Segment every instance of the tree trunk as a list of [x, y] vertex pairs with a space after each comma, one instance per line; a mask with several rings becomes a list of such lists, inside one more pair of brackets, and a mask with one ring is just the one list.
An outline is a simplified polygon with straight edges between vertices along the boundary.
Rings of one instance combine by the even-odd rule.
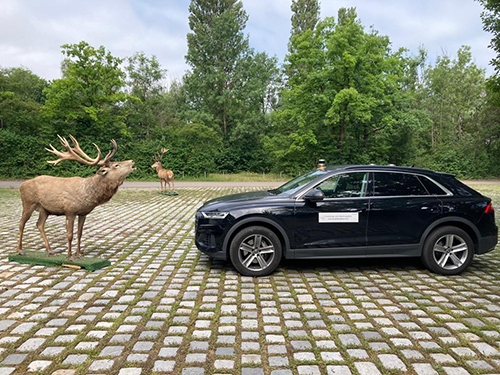
[[226, 105], [224, 102], [223, 113], [223, 133], [225, 137], [227, 133], [227, 116]]

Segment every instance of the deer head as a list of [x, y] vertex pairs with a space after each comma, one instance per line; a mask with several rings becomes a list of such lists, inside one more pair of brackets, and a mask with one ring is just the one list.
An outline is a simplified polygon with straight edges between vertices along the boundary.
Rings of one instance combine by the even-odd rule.
[[72, 148], [67, 139], [57, 135], [62, 145], [67, 150], [63, 152], [59, 151], [50, 144], [50, 148], [45, 149], [59, 157], [57, 160], [52, 160], [47, 162], [55, 165], [64, 160], [75, 160], [83, 164], [91, 166], [99, 166], [98, 174], [114, 180], [123, 180], [133, 171], [137, 169], [133, 167], [134, 161], [130, 160], [118, 162], [112, 162], [111, 160], [117, 152], [117, 144], [114, 139], [110, 140], [113, 146], [113, 150], [109, 151], [107, 155], [103, 159], [99, 148], [94, 142], [93, 144], [97, 150], [97, 154], [96, 158], [92, 158], [85, 153], [80, 147], [78, 142], [71, 134], [69, 137], [73, 144]]
[[152, 165], [151, 164], [151, 168], [155, 168], [154, 169], [162, 166], [161, 163], [162, 158], [165, 153], [169, 151], [169, 149], [162, 148], [160, 153], [157, 152], [155, 156], [153, 156], [153, 160], [156, 162]]

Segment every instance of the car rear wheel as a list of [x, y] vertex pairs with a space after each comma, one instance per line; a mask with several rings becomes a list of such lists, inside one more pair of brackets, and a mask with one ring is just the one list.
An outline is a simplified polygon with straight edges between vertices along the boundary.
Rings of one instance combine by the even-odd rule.
[[474, 246], [471, 238], [465, 231], [459, 228], [451, 226], [446, 226], [434, 230], [429, 236], [425, 242], [422, 255], [422, 260], [425, 266], [430, 270], [437, 273], [445, 275], [452, 275], [459, 274], [465, 270], [470, 264], [473, 258], [474, 250]]
[[230, 251], [230, 258], [233, 265], [241, 274], [248, 276], [263, 276], [271, 274], [276, 268], [281, 260], [282, 252], [282, 248], [280, 240], [274, 232], [266, 227], [256, 226], [252, 226], [243, 229], [236, 234], [231, 242]]

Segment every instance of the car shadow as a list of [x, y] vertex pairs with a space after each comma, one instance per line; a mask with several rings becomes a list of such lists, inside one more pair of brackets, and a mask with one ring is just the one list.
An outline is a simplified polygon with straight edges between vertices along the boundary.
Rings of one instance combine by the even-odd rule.
[[414, 258], [367, 258], [333, 259], [303, 259], [297, 260], [283, 259], [278, 269], [285, 271], [315, 272], [325, 270], [334, 271], [332, 270], [355, 271], [406, 271], [410, 270], [421, 271], [427, 271], [419, 257]]

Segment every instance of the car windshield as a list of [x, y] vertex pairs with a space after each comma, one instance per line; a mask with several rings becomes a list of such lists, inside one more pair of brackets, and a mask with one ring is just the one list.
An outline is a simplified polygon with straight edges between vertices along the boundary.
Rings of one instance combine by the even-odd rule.
[[320, 176], [325, 175], [326, 171], [315, 170], [300, 176], [290, 181], [275, 189], [268, 191], [276, 195], [281, 194], [291, 195], [303, 187]]

